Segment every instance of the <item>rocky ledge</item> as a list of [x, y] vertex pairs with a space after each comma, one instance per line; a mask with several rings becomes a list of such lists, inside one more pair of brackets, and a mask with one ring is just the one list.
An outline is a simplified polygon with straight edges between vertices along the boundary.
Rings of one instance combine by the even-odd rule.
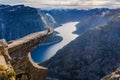
[[[31, 55], [30, 57], [30, 52], [38, 45], [43, 41], [50, 35], [52, 34], [52, 32], [48, 33], [46, 32], [48, 31], [44, 31], [40, 32], [37, 32], [24, 37], [20, 39], [11, 41], [8, 44], [4, 41], [6, 40], [3, 40], [0, 42], [0, 51], [2, 54], [5, 53], [7, 54], [5, 55], [0, 56], [0, 61], [3, 61], [1, 62], [0, 63], [1, 66], [6, 67], [4, 71], [5, 72], [9, 67], [9, 71], [12, 70], [13, 70], [14, 76], [11, 76], [12, 80], [45, 80], [46, 78], [47, 70], [48, 72], [47, 68], [39, 66], [35, 63], [32, 60]], [[6, 43], [6, 46], [8, 47], [1, 47], [2, 46], [4, 46], [4, 44], [2, 44], [2, 42]], [[0, 75], [0, 78], [4, 78], [4, 75], [3, 77], [1, 73]], [[2, 71], [0, 67], [0, 72]], [[8, 80], [10, 79], [5, 79]]]
[[8, 53], [8, 45], [4, 39], [1, 39], [0, 42], [0, 80], [15, 80], [15, 75], [16, 75], [15, 71], [14, 71], [12, 66], [11, 65], [10, 60], [11, 62], [11, 58]]

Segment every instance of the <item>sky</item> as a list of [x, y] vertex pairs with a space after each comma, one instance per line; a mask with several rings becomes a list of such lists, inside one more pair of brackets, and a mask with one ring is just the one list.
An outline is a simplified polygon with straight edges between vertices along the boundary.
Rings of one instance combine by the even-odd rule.
[[0, 3], [3, 4], [9, 4], [13, 5], [22, 4], [29, 6], [35, 7], [38, 8], [77, 8], [82, 9], [97, 8], [103, 8], [101, 7], [110, 8], [120, 8], [120, 0], [0, 0]]

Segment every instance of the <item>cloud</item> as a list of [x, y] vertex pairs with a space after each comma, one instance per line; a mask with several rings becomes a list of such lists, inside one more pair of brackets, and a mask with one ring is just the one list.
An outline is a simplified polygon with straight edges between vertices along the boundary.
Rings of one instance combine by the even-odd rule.
[[119, 8], [120, 6], [120, 0], [0, 0], [1, 3], [8, 4], [23, 4], [35, 7], [44, 8], [83, 8], [81, 9], [85, 8], [83, 9], [90, 8], [99, 8], [103, 7], [114, 8]]

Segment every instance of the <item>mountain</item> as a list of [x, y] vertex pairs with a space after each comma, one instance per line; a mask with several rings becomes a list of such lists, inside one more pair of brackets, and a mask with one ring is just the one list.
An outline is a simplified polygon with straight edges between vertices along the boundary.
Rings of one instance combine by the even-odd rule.
[[[80, 23], [76, 25], [77, 30], [74, 33], [78, 34], [80, 36], [74, 40], [57, 52], [55, 56], [41, 64], [49, 69], [48, 76], [48, 80], [54, 79], [65, 80], [99, 80], [104, 76], [110, 73], [120, 66], [119, 51], [120, 53], [120, 31], [119, 33], [120, 27], [120, 10], [118, 9], [109, 9], [105, 8], [97, 9], [99, 8], [88, 10], [67, 9], [63, 9], [55, 10], [57, 9], [48, 10], [38, 9], [22, 5], [17, 5], [13, 6], [7, 5], [0, 5], [0, 38], [6, 38], [7, 41], [13, 40], [9, 44], [15, 43], [14, 42], [14, 40], [20, 38], [31, 33], [45, 30], [49, 27], [53, 28], [53, 29], [65, 23], [70, 22], [78, 22]], [[57, 32], [55, 32], [55, 33], [45, 41], [43, 45], [48, 44], [59, 42], [62, 40], [62, 37], [56, 36]], [[16, 52], [14, 52], [14, 54], [19, 51], [20, 51], [21, 57], [23, 53], [21, 50], [16, 50], [16, 46], [15, 48]], [[18, 68], [22, 66], [17, 66], [17, 69], [25, 69], [23, 70], [30, 69], [28, 68], [20, 68]], [[20, 64], [24, 64], [22, 60]], [[17, 76], [19, 77], [20, 76], [21, 78], [21, 75]], [[20, 58], [18, 57], [18, 59], [22, 59]], [[33, 76], [31, 77], [35, 77], [37, 76]], [[26, 51], [29, 52], [31, 51]], [[24, 58], [27, 59], [29, 58]], [[17, 65], [17, 60], [16, 63]]]
[[0, 38], [5, 38], [8, 40], [6, 41], [19, 38], [24, 36], [30, 33], [38, 31], [45, 30], [46, 28], [44, 26], [44, 22], [43, 24], [42, 20], [39, 15], [36, 9], [22, 5], [16, 5], [18, 6], [13, 6], [1, 7], [0, 10], [0, 29], [1, 33], [0, 34]]
[[41, 12], [49, 13], [53, 18], [54, 16], [54, 18], [57, 23], [61, 24], [69, 22], [80, 21], [85, 17], [89, 15], [92, 15], [97, 14], [101, 12], [103, 12], [109, 10], [108, 8], [100, 8], [102, 9], [97, 8], [95, 9], [85, 10], [71, 9], [54, 9], [48, 10], [38, 9], [38, 11], [43, 11]]
[[91, 28], [102, 25], [106, 24], [109, 20], [110, 20], [116, 15], [120, 13], [120, 10], [116, 9], [107, 9], [109, 10], [102, 11], [96, 14], [90, 15], [85, 16], [80, 22], [80, 23], [76, 25], [77, 30], [73, 33], [77, 33], [78, 35], [82, 33]]
[[[17, 39], [29, 34], [35, 32], [41, 31], [47, 29], [48, 27], [55, 28], [59, 26], [64, 23], [71, 21], [79, 21], [88, 15], [90, 15], [89, 16], [94, 14], [97, 13], [109, 10], [109, 9], [106, 8], [100, 9], [85, 10], [69, 9], [63, 10], [65, 9], [55, 10], [57, 9], [48, 10], [36, 9], [28, 6], [20, 5], [11, 6], [9, 5], [0, 5], [0, 29], [1, 33], [0, 34], [0, 38], [4, 38], [8, 41]], [[52, 36], [47, 39], [44, 43], [54, 43], [59, 42], [63, 39], [59, 36], [58, 35], [57, 37], [55, 32]]]
[[52, 80], [52, 78], [55, 78], [59, 80], [99, 80], [104, 76], [110, 73], [120, 66], [120, 57], [119, 59], [120, 53], [120, 25], [120, 13], [116, 12], [118, 13], [112, 17], [103, 25], [90, 28], [84, 32], [77, 38], [60, 50], [55, 54], [52, 58], [45, 62], [40, 64], [48, 68], [49, 70], [48, 75], [51, 79]]
[[[39, 11], [35, 8], [29, 7], [30, 6], [18, 5], [13, 6], [7, 5], [0, 5], [0, 33], [1, 31], [0, 36], [0, 38], [4, 38], [8, 41], [17, 39], [22, 37], [31, 33], [40, 31], [45, 30], [49, 27], [53, 28], [57, 26], [59, 26], [55, 21], [53, 17], [47, 13], [41, 12], [37, 12]], [[55, 33], [47, 40], [42, 44], [49, 43], [55, 43], [57, 40], [57, 42], [62, 40], [62, 38], [58, 36], [57, 37]]]

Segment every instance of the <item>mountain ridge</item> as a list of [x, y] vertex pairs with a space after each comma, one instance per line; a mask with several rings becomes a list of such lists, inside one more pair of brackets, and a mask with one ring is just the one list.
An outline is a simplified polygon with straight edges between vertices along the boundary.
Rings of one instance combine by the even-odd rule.
[[[49, 69], [48, 76], [48, 77], [60, 79], [58, 80], [99, 80], [99, 79], [113, 71], [120, 66], [119, 53], [120, 33], [119, 35], [120, 26], [119, 28], [120, 22], [120, 14], [118, 14], [111, 19], [113, 20], [108, 21], [106, 25], [94, 27], [89, 29], [84, 32], [77, 38], [69, 44], [62, 49], [57, 52], [56, 55], [47, 61], [41, 64]], [[67, 66], [68, 65], [70, 66]]]

